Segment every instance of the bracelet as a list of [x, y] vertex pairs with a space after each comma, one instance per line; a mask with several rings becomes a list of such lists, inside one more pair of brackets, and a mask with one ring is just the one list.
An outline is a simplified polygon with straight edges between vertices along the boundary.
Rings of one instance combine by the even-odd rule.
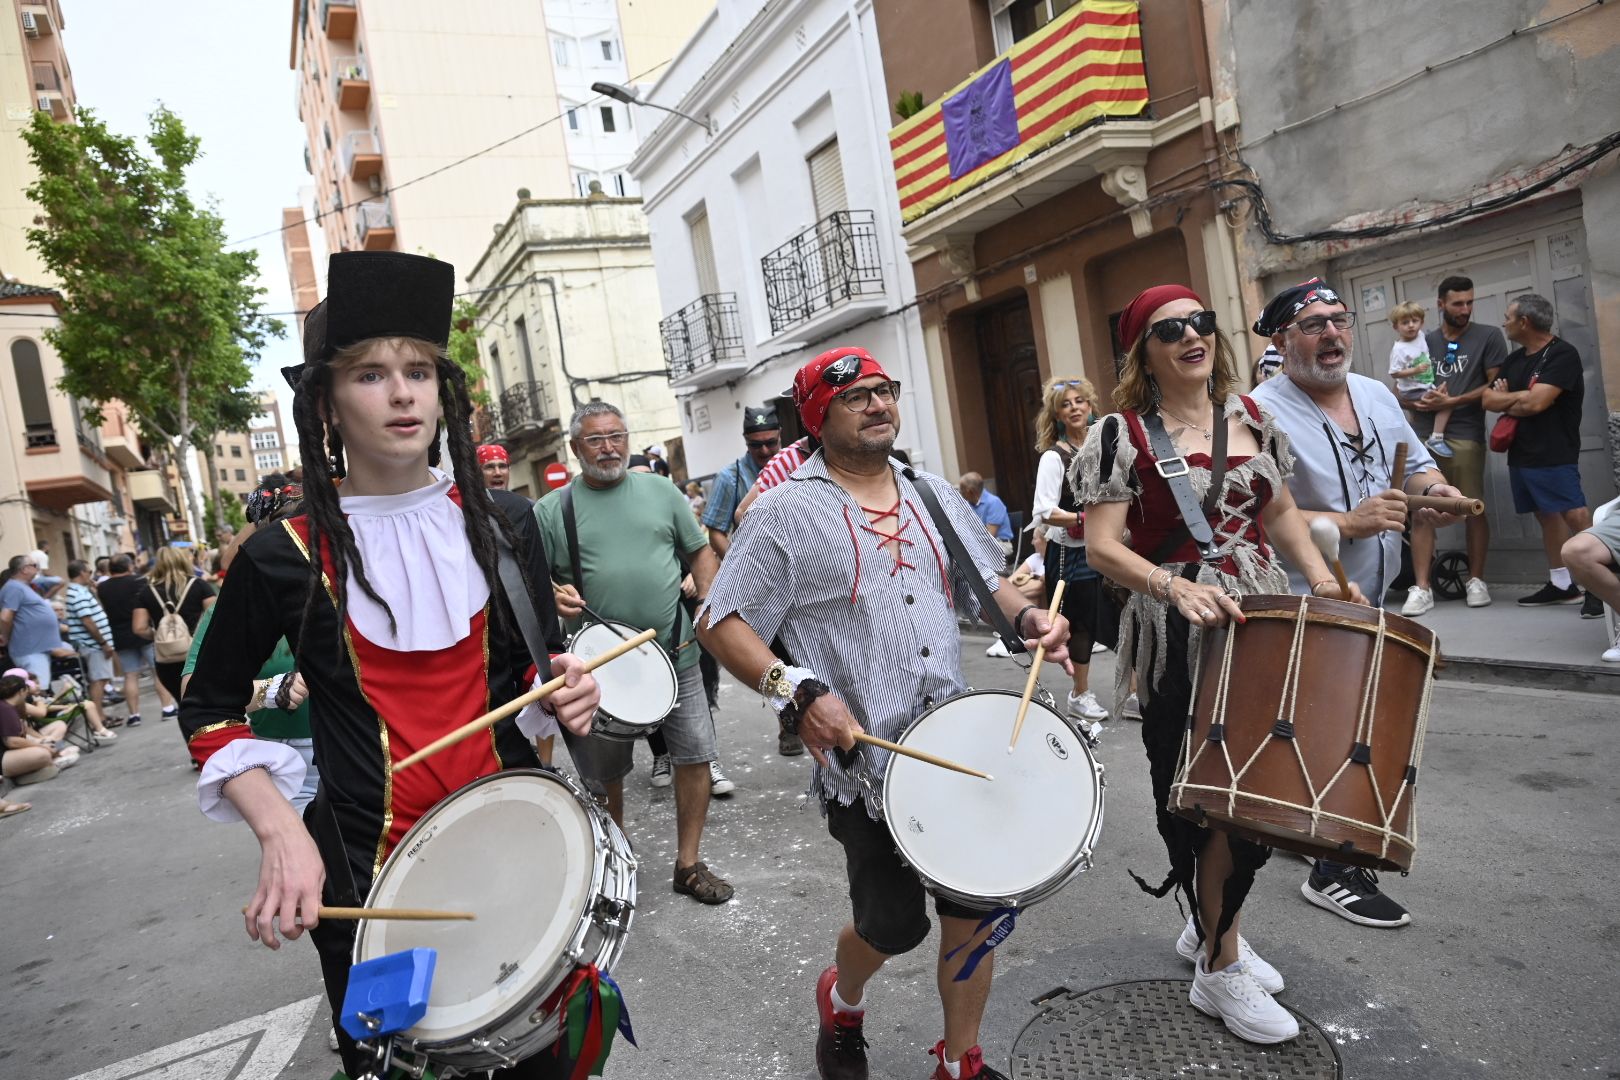
[[1310, 584], [1310, 591], [1313, 596], [1319, 595], [1317, 591], [1319, 587], [1325, 584], [1332, 585], [1337, 589], [1337, 583], [1336, 579], [1323, 579]]
[[[1175, 575], [1169, 568], [1159, 566], [1150, 571], [1147, 577], [1147, 595], [1152, 599], [1167, 603], [1170, 599], [1170, 587]], [[1166, 575], [1162, 592], [1154, 587], [1154, 575], [1161, 572]]]
[[254, 712], [262, 710], [265, 706], [265, 696], [268, 689], [270, 680], [254, 680], [254, 693], [245, 709], [246, 712]]
[[1420, 494], [1421, 497], [1427, 497], [1432, 489], [1438, 486], [1443, 486], [1444, 480], [1431, 483], [1425, 486]]
[[1012, 621], [1012, 627], [1015, 633], [1021, 637], [1023, 636], [1022, 624], [1025, 616], [1032, 610], [1038, 610], [1037, 605], [1029, 604], [1019, 611]]
[[789, 666], [779, 660], [770, 666], [762, 677], [759, 690], [766, 703], [779, 714], [792, 703], [796, 691], [804, 682], [816, 678], [812, 669]]

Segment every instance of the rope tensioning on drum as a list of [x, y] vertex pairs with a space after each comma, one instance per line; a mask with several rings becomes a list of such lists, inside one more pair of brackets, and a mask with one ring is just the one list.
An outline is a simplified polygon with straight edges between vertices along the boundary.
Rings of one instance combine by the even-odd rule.
[[[1417, 837], [1415, 802], [1408, 834], [1397, 833], [1391, 823], [1408, 791], [1414, 790], [1428, 719], [1437, 652], [1433, 638], [1428, 645], [1424, 689], [1420, 700], [1412, 756], [1393, 803], [1386, 808], [1371, 763], [1370, 750], [1377, 695], [1381, 685], [1382, 653], [1388, 634], [1386, 614], [1380, 608], [1371, 663], [1365, 685], [1355, 747], [1321, 791], [1317, 791], [1293, 733], [1304, 632], [1308, 619], [1308, 597], [1300, 597], [1284, 686], [1271, 738], [1287, 738], [1294, 743], [1295, 757], [1313, 804], [1308, 808], [1289, 801], [1245, 791], [1241, 797], [1254, 802], [1290, 809], [1307, 809], [1312, 821], [1310, 836], [1316, 837], [1322, 820], [1368, 829], [1368, 822], [1325, 810], [1321, 804], [1350, 764], [1366, 764], [1382, 820], [1376, 830], [1381, 839], [1379, 857], [1387, 859], [1392, 839], [1399, 838], [1415, 849]], [[1184, 791], [1226, 795], [1229, 816], [1236, 816], [1237, 785], [1268, 743], [1263, 739], [1240, 770], [1235, 770], [1223, 735], [1236, 636], [1228, 631], [1209, 733], [1195, 752], [1190, 745], [1193, 715], [1189, 714], [1188, 737], [1184, 742], [1182, 778], [1187, 776], [1209, 742], [1220, 742], [1231, 782], [1225, 789], [1181, 780], [1175, 785]], [[1194, 686], [1202, 679], [1202, 652], [1194, 671]]]

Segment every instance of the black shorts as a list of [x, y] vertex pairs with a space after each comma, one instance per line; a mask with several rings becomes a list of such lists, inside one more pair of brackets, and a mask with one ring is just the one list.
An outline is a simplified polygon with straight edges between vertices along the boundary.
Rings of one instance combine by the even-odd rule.
[[[847, 877], [856, 933], [874, 949], [889, 956], [907, 953], [925, 940], [932, 926], [925, 910], [925, 890], [917, 874], [902, 862], [886, 824], [869, 816], [864, 800], [858, 800], [847, 807], [832, 799], [825, 804], [829, 832], [845, 849]], [[991, 910], [970, 908], [943, 897], [934, 896], [935, 913], [941, 916], [980, 920]]]

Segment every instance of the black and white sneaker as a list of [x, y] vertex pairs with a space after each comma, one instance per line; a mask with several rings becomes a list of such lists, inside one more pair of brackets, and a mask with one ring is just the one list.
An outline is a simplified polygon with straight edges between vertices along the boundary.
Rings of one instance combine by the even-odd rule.
[[1581, 590], [1572, 584], [1568, 588], [1560, 589], [1549, 581], [1536, 592], [1517, 600], [1518, 606], [1545, 606], [1580, 603], [1582, 599]]
[[1302, 895], [1312, 904], [1333, 912], [1350, 921], [1361, 925], [1392, 928], [1408, 924], [1411, 916], [1403, 906], [1379, 890], [1376, 874], [1366, 869], [1352, 866], [1318, 862], [1301, 888]]
[[1604, 617], [1604, 604], [1594, 593], [1587, 591], [1584, 595], [1580, 614], [1582, 619], [1599, 619]]

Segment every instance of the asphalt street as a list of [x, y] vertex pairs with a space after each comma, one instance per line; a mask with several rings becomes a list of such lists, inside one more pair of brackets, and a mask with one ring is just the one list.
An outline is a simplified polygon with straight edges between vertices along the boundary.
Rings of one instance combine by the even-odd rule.
[[[1620, 921], [1612, 901], [1617, 861], [1615, 700], [1594, 695], [1442, 683], [1436, 693], [1424, 764], [1420, 850], [1411, 876], [1384, 875], [1383, 884], [1413, 910], [1414, 923], [1400, 930], [1363, 929], [1309, 905], [1298, 895], [1307, 864], [1281, 853], [1261, 872], [1246, 915], [1245, 936], [1289, 981], [1283, 999], [1333, 1036], [1348, 1078], [1620, 1075]], [[196, 812], [192, 773], [173, 723], [149, 722], [54, 781], [13, 792], [35, 810], [0, 823], [0, 902], [8, 918], [0, 949], [6, 1020], [0, 1040], [0, 1075], [24, 1080], [260, 1080], [331, 1076], [338, 1062], [326, 1048], [327, 1021], [313, 950], [303, 941], [273, 954], [245, 939], [238, 910], [254, 890], [258, 849], [245, 827], [210, 824]], [[709, 909], [670, 892], [675, 825], [670, 790], [650, 790], [644, 752], [627, 784], [628, 823], [641, 861], [641, 910], [618, 970], [642, 1048], [619, 1044], [607, 1075], [632, 1080], [696, 1075], [743, 1080], [814, 1077], [812, 986], [848, 913], [841, 852], [803, 796], [809, 760], [777, 757], [772, 722], [752, 692], [727, 681], [718, 718], [724, 764], [739, 790], [712, 806], [703, 856], [738, 888], [735, 902]], [[1075, 991], [1128, 980], [1190, 977], [1171, 947], [1184, 921], [1173, 900], [1143, 895], [1125, 871], [1157, 880], [1166, 865], [1150, 814], [1146, 769], [1135, 724], [1111, 721], [1103, 737], [1108, 809], [1094, 869], [1027, 914], [996, 955], [997, 976], [982, 1039], [988, 1060], [1002, 1068], [1038, 997], [1061, 985]], [[933, 1066], [925, 1051], [940, 1037], [932, 941], [891, 963], [870, 989], [868, 1022], [874, 1076], [923, 1079]], [[986, 638], [968, 637], [965, 667], [974, 686], [1019, 688], [1019, 671], [982, 653]], [[1111, 680], [1111, 653], [1093, 664], [1097, 687]], [[1064, 677], [1049, 670], [1044, 682], [1057, 691]]]

